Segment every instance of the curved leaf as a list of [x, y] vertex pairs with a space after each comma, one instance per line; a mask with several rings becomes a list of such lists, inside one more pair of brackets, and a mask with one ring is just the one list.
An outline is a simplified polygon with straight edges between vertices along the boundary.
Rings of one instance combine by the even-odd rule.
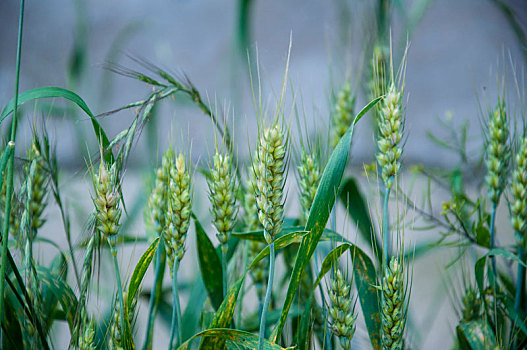
[[[236, 345], [236, 348], [249, 349], [256, 349], [258, 346], [258, 336], [248, 332], [240, 330], [223, 328], [215, 328], [203, 331], [195, 335], [179, 347], [178, 350], [184, 350], [189, 349], [190, 342], [194, 339], [201, 337], [210, 338], [208, 337], [218, 338], [224, 341], [227, 341]], [[264, 349], [269, 350], [286, 350], [283, 348], [278, 345], [265, 340], [264, 343]]]
[[196, 232], [196, 241], [201, 275], [206, 289], [212, 304], [215, 310], [218, 310], [223, 300], [223, 278], [221, 261], [213, 244], [205, 232], [202, 226], [195, 216], [194, 217]]
[[[33, 100], [45, 98], [53, 98], [57, 97], [64, 98], [73, 102], [76, 104], [90, 117], [93, 129], [99, 143], [107, 151], [105, 154], [105, 161], [112, 165], [114, 159], [111, 151], [108, 147], [110, 143], [106, 134], [83, 99], [75, 93], [66, 89], [58, 87], [39, 87], [23, 92], [18, 95], [18, 106]], [[0, 125], [4, 119], [14, 111], [15, 99], [14, 97], [4, 108], [0, 116]]]
[[128, 286], [127, 301], [127, 309], [125, 310], [130, 310], [133, 301], [141, 284], [145, 274], [153, 259], [157, 250], [159, 243], [159, 237], [157, 237], [141, 257], [136, 266], [132, 275]]
[[289, 283], [285, 301], [282, 310], [282, 314], [278, 324], [271, 334], [271, 341], [275, 342], [281, 335], [287, 316], [300, 282], [301, 277], [313, 254], [316, 248], [327, 223], [331, 211], [334, 205], [339, 190], [340, 184], [347, 161], [353, 133], [354, 127], [364, 114], [380, 101], [382, 97], [378, 97], [371, 102], [359, 112], [352, 124], [341, 139], [332, 153], [322, 175], [306, 225], [305, 230], [309, 232], [304, 238], [299, 248]]
[[465, 323], [459, 324], [456, 329], [459, 342], [462, 349], [469, 350], [492, 349], [498, 348], [495, 336], [489, 324], [484, 320], [480, 319]]
[[[501, 256], [507, 259], [518, 263], [527, 268], [527, 265], [511, 252], [504, 249], [497, 248], [499, 249], [493, 249], [489, 251], [484, 255], [478, 259], [475, 265], [475, 272], [476, 282], [481, 293], [484, 293], [484, 275], [487, 258], [494, 256]], [[491, 273], [488, 278], [493, 279], [494, 277]]]
[[74, 332], [74, 320], [78, 302], [76, 297], [70, 286], [63, 281], [61, 277], [52, 273], [49, 269], [39, 266], [37, 268], [37, 277], [41, 284], [51, 293], [53, 293], [61, 305], [63, 311], [65, 312], [67, 321], [71, 332]]
[[377, 261], [381, 261], [381, 254], [382, 250], [379, 247], [377, 236], [367, 208], [367, 205], [360, 191], [356, 181], [353, 177], [350, 177], [344, 181], [339, 197], [341, 203], [345, 206], [350, 217], [357, 226], [362, 237], [375, 252]]

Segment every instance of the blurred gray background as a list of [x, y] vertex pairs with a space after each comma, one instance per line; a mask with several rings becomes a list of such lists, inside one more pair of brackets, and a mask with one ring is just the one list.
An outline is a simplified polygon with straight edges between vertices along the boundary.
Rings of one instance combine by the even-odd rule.
[[[145, 59], [165, 69], [187, 76], [220, 112], [229, 109], [229, 117], [234, 116], [236, 136], [242, 145], [255, 127], [254, 107], [246, 62], [238, 44], [239, 4], [235, 1], [198, 0], [150, 1], [27, 1], [21, 75], [21, 91], [40, 86], [58, 86], [71, 88], [82, 96], [96, 115], [146, 97], [150, 89], [143, 84], [103, 69], [106, 63], [111, 62], [142, 71], [128, 56]], [[505, 75], [510, 97], [514, 100], [515, 95], [511, 70], [511, 62], [522, 76], [525, 54], [507, 17], [497, 1], [467, 0], [451, 0], [431, 1], [396, 1], [391, 24], [396, 66], [400, 61], [402, 48], [408, 37], [409, 47], [406, 78], [407, 106], [407, 133], [406, 162], [449, 166], [451, 154], [440, 149], [425, 135], [427, 130], [437, 131], [437, 120], [450, 112], [456, 122], [470, 120], [472, 138], [479, 138], [481, 113], [477, 99], [486, 91], [490, 102], [495, 99], [497, 75]], [[287, 1], [253, 1], [249, 19], [249, 50], [258, 49], [264, 99], [273, 101], [280, 90], [290, 34], [292, 38], [290, 81], [309, 121], [308, 125], [327, 126], [331, 91], [340, 88], [347, 74], [354, 83], [368, 68], [370, 58], [364, 55], [375, 14], [373, 1], [307, 1], [291, 0]], [[134, 160], [141, 163], [140, 159], [159, 147], [163, 150], [172, 134], [178, 136], [192, 123], [190, 130], [212, 130], [208, 119], [187, 102], [164, 104], [158, 118], [159, 144], [140, 142]], [[0, 105], [5, 105], [13, 95], [18, 9], [17, 1], [0, 1], [0, 40], [3, 44], [0, 59]], [[85, 146], [78, 139], [78, 131], [90, 133], [87, 120], [79, 112], [74, 116], [63, 112], [52, 125], [61, 136], [58, 149], [62, 161], [69, 164], [83, 162], [76, 156]], [[368, 123], [363, 122], [355, 142], [354, 155], [357, 160], [370, 159], [375, 149]], [[128, 125], [133, 114], [126, 112], [108, 117], [102, 122], [111, 137]], [[527, 14], [525, 1], [505, 1], [520, 26], [525, 26]], [[200, 154], [211, 147], [202, 140], [194, 140], [193, 147]], [[411, 16], [418, 18], [407, 36], [404, 32]], [[359, 94], [358, 109], [366, 103], [359, 87], [353, 86]]]
[[[245, 53], [238, 43], [241, 1], [206, 0], [103, 0], [81, 1], [26, 1], [20, 91], [42, 86], [60, 86], [75, 90], [97, 114], [146, 98], [151, 90], [144, 84], [104, 69], [109, 62], [144, 71], [131, 57], [144, 59], [181, 76], [186, 75], [219, 114], [227, 116], [242, 158], [247, 156], [256, 132], [256, 121]], [[469, 151], [482, 147], [481, 120], [486, 104], [495, 105], [498, 77], [504, 77], [511, 114], [520, 125], [525, 114], [525, 106], [516, 91], [525, 89], [524, 70], [527, 55], [500, 1], [481, 0], [396, 1], [391, 23], [395, 65], [399, 63], [405, 43], [409, 43], [406, 77], [406, 97], [407, 139], [404, 154], [404, 165], [421, 164], [450, 168], [458, 164], [455, 154], [436, 145], [427, 135], [428, 130], [444, 139], [449, 135], [440, 123], [447, 121], [458, 127], [469, 121]], [[364, 77], [370, 59], [365, 53], [370, 39], [375, 10], [370, 1], [254, 0], [249, 19], [249, 51], [258, 57], [265, 105], [272, 109], [281, 88], [290, 37], [292, 41], [289, 81], [306, 121], [309, 135], [328, 128], [332, 91], [338, 90], [348, 75], [353, 83]], [[88, 181], [83, 177], [86, 157], [97, 150], [90, 123], [83, 114], [69, 105], [57, 100], [27, 104], [20, 128], [21, 146], [31, 135], [32, 126], [45, 118], [48, 131], [56, 143], [60, 163], [65, 167], [64, 190], [74, 213], [74, 231], [80, 234], [91, 207]], [[191, 143], [193, 158], [206, 162], [214, 144], [214, 133], [210, 120], [185, 98], [161, 103], [151, 127], [147, 127], [134, 149], [124, 184], [125, 198], [133, 203], [144, 194], [142, 173], [151, 167], [171, 141], [180, 147]], [[411, 339], [425, 348], [447, 349], [452, 341], [457, 318], [452, 301], [442, 291], [444, 254], [435, 254], [426, 263], [415, 265], [412, 305], [416, 313], [413, 326], [422, 332], [422, 340]], [[18, 13], [18, 1], [1, 0], [0, 8], [0, 107], [13, 97]], [[374, 160], [375, 146], [371, 123], [362, 121], [356, 132], [352, 150], [352, 162], [357, 168]], [[110, 138], [128, 126], [134, 116], [133, 111], [125, 111], [103, 118], [101, 122]], [[527, 6], [525, 0], [504, 1], [521, 33], [527, 24]], [[127, 277], [144, 247], [140, 245], [121, 253]], [[55, 231], [62, 224], [51, 208], [44, 230], [50, 238], [61, 240]], [[206, 193], [199, 193], [196, 212], [207, 213]], [[133, 234], [143, 234], [142, 217], [140, 211], [132, 228]], [[368, 183], [362, 179], [373, 212], [376, 208], [374, 190], [366, 190]], [[365, 346], [367, 335], [363, 327], [358, 332], [357, 347]], [[357, 110], [367, 103], [362, 90], [355, 84], [358, 95]], [[185, 271], [183, 279], [196, 273], [197, 262], [191, 260], [192, 267]], [[414, 241], [437, 236], [429, 232], [424, 236], [415, 235]], [[437, 203], [448, 198], [444, 192], [434, 197]], [[56, 332], [67, 340], [67, 326]], [[166, 343], [166, 334], [161, 331], [158, 345]], [[188, 246], [195, 259], [192, 234]], [[417, 18], [406, 35], [410, 18]], [[477, 161], [477, 152], [469, 154]], [[148, 276], [144, 286], [152, 283]]]

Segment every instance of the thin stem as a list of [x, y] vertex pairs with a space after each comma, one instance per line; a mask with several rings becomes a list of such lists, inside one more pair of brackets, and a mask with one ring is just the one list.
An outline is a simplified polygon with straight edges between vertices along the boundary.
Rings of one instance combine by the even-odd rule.
[[[179, 301], [178, 286], [177, 274], [179, 266], [179, 261], [176, 256], [173, 266], [172, 286], [173, 294], [173, 306], [171, 330], [170, 337], [169, 346], [169, 350], [173, 349], [178, 347], [181, 342], [182, 338], [181, 327], [181, 314]], [[176, 335], [177, 330], [177, 338], [175, 341]]]
[[383, 234], [384, 240], [383, 244], [384, 258], [385, 262], [388, 263], [391, 253], [391, 239], [389, 229], [389, 220], [388, 205], [390, 193], [391, 189], [386, 187], [385, 186], [385, 191], [383, 207]]
[[[518, 264], [518, 269], [516, 289], [514, 307], [517, 312], [519, 311], [522, 303], [522, 298], [524, 290], [525, 268], [522, 264]], [[525, 254], [523, 246], [519, 246], [519, 258], [521, 262], [524, 262], [525, 258]]]
[[152, 293], [150, 297], [150, 301], [148, 315], [148, 320], [146, 333], [145, 337], [145, 341], [143, 346], [143, 350], [152, 350], [152, 342], [154, 330], [154, 324], [159, 302], [161, 296], [163, 279], [164, 274], [165, 270], [166, 258], [166, 254], [164, 245], [164, 241], [165, 240], [161, 239], [156, 254], [155, 277]]
[[8, 242], [9, 222], [11, 210], [11, 204], [13, 188], [14, 164], [14, 152], [17, 123], [17, 116], [20, 73], [21, 50], [22, 44], [23, 22], [24, 14], [25, 0], [21, 0], [19, 19], [19, 26], [17, 48], [15, 86], [14, 108], [11, 129], [11, 139], [8, 146], [13, 147], [13, 151], [10, 153], [7, 168], [6, 201], [4, 212], [4, 220], [2, 228], [2, 250], [0, 270], [0, 320], [4, 320], [4, 300], [5, 280], [8, 249]]
[[270, 261], [269, 268], [269, 275], [267, 288], [263, 307], [260, 322], [259, 335], [258, 350], [263, 350], [264, 346], [265, 332], [266, 329], [267, 313], [271, 300], [272, 288], [273, 286], [274, 274], [275, 256], [274, 241], [269, 244], [270, 255], [269, 256]]
[[[112, 244], [110, 244], [111, 253], [114, 266], [115, 274], [117, 283], [119, 303], [120, 305], [120, 320], [121, 332], [124, 336], [123, 342], [127, 343], [128, 339], [126, 339], [126, 327], [127, 322], [125, 321], [124, 304], [124, 300], [120, 275], [118, 263], [117, 258], [117, 251], [116, 247]], [[109, 241], [110, 243], [110, 236]]]
[[[245, 292], [245, 279], [241, 287], [240, 294], [237, 305], [237, 315], [236, 320], [241, 323], [243, 307], [243, 300]], [[245, 240], [242, 242], [243, 246], [243, 257], [242, 262], [243, 260], [242, 267], [243, 265], [242, 271], [244, 271], [247, 269], [248, 259], [248, 242], [249, 241]]]
[[[491, 217], [490, 228], [490, 250], [494, 249], [495, 245], [495, 222], [497, 205], [498, 204], [493, 202], [492, 205]], [[494, 256], [491, 257], [492, 270], [495, 276], [496, 276], [496, 264]]]
[[221, 248], [222, 254], [222, 261], [221, 259], [222, 267], [222, 278], [223, 298], [225, 298], [226, 297], [228, 288], [227, 283], [228, 285], [227, 272], [227, 251], [228, 247], [225, 243]]

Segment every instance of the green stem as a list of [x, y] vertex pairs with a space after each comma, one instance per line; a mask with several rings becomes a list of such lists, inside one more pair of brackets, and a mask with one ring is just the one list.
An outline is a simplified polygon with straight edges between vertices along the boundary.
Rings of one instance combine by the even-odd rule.
[[4, 320], [4, 313], [5, 309], [4, 304], [4, 298], [5, 282], [8, 248], [8, 241], [9, 223], [11, 208], [11, 204], [13, 188], [14, 164], [14, 152], [17, 123], [17, 117], [20, 71], [21, 52], [22, 44], [23, 20], [24, 16], [25, 0], [21, 0], [19, 19], [19, 26], [17, 48], [15, 86], [15, 95], [13, 117], [11, 127], [11, 139], [8, 146], [13, 147], [13, 152], [10, 153], [7, 168], [6, 201], [4, 212], [4, 219], [2, 229], [2, 251], [0, 267], [0, 320]]
[[[117, 283], [119, 303], [120, 307], [120, 319], [121, 333], [123, 336], [123, 342], [126, 343], [129, 341], [126, 338], [127, 333], [126, 328], [127, 323], [125, 319], [124, 306], [124, 300], [120, 275], [118, 263], [117, 258], [117, 250], [114, 244], [110, 243], [111, 254], [114, 266], [115, 274]], [[113, 237], [108, 237], [108, 241], [112, 240]]]
[[[245, 279], [241, 287], [240, 294], [237, 305], [237, 316], [236, 318], [237, 322], [241, 323], [243, 306], [243, 300], [245, 292]], [[243, 245], [243, 249], [242, 247], [243, 253], [243, 261], [242, 265], [243, 267], [242, 271], [244, 271], [247, 269], [248, 259], [248, 241], [244, 240], [242, 243]]]
[[152, 350], [152, 342], [154, 330], [154, 324], [159, 302], [161, 296], [163, 279], [166, 263], [166, 254], [164, 245], [164, 241], [165, 240], [161, 239], [156, 254], [155, 277], [153, 289], [150, 298], [147, 327], [143, 349], [144, 350]]
[[[495, 245], [495, 222], [497, 205], [498, 204], [493, 202], [492, 205], [491, 217], [490, 228], [490, 250], [494, 249]], [[495, 277], [496, 275], [496, 265], [494, 256], [491, 257], [492, 270], [494, 274]]]
[[[173, 298], [173, 307], [171, 329], [169, 345], [169, 350], [173, 349], [178, 347], [182, 340], [181, 323], [181, 314], [179, 301], [178, 286], [177, 274], [179, 266], [179, 261], [176, 256], [173, 266], [173, 276], [172, 280]], [[176, 335], [177, 330], [177, 339], [175, 340]]]
[[384, 240], [383, 244], [384, 258], [385, 262], [388, 263], [391, 253], [391, 238], [389, 230], [389, 220], [388, 205], [390, 193], [391, 189], [386, 187], [385, 188], [384, 200], [383, 207], [383, 234]]
[[269, 268], [269, 272], [268, 283], [265, 298], [260, 321], [259, 335], [258, 350], [263, 350], [264, 346], [265, 332], [266, 328], [267, 314], [268, 309], [270, 304], [273, 284], [274, 276], [275, 255], [274, 242], [270, 242], [269, 247], [270, 253], [269, 257], [270, 261]]
[[226, 297], [228, 288], [227, 283], [228, 285], [227, 270], [227, 254], [228, 246], [224, 243], [221, 247], [222, 257], [221, 261], [222, 265], [222, 278], [223, 298], [225, 298]]
[[[518, 270], [516, 290], [515, 300], [514, 307], [517, 312], [519, 311], [521, 306], [524, 286], [525, 271], [525, 267], [521, 264], [518, 265]], [[523, 246], [520, 246], [519, 251], [519, 258], [523, 263], [525, 259], [525, 254]]]

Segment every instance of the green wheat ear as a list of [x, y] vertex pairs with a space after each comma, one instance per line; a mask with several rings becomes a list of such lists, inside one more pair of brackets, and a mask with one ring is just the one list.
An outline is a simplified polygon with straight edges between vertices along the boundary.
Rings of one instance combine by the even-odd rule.
[[355, 96], [352, 92], [350, 83], [346, 82], [345, 84], [339, 92], [337, 98], [335, 109], [332, 120], [332, 124], [331, 147], [334, 149], [342, 137], [346, 132], [350, 126], [353, 121], [354, 115]]
[[161, 166], [156, 171], [155, 184], [149, 199], [148, 203], [150, 218], [157, 236], [161, 236], [166, 229], [166, 219], [169, 199], [170, 169], [172, 165], [173, 155], [172, 149], [169, 149], [163, 154]]
[[487, 126], [486, 157], [485, 161], [487, 169], [487, 173], [485, 178], [489, 197], [493, 204], [497, 204], [499, 200], [507, 181], [506, 174], [510, 150], [508, 143], [509, 136], [508, 123], [504, 101], [499, 101], [497, 106], [494, 111], [490, 114]]
[[[262, 227], [258, 218], [257, 193], [257, 188], [255, 174], [254, 170], [257, 166], [258, 162], [257, 153], [255, 153], [248, 171], [249, 177], [247, 184], [247, 189], [244, 198], [243, 206], [244, 210], [244, 223], [247, 231], [254, 231]], [[249, 271], [255, 287], [257, 296], [259, 301], [262, 303], [265, 295], [265, 282], [268, 277], [268, 262], [266, 259], [262, 259]], [[256, 257], [264, 247], [264, 243], [253, 241], [249, 241], [249, 256], [252, 258]]]
[[351, 285], [347, 282], [339, 269], [337, 269], [333, 278], [330, 283], [329, 298], [330, 302], [329, 313], [332, 319], [331, 328], [333, 332], [337, 337], [342, 348], [347, 350], [351, 348], [351, 341], [355, 332], [355, 322], [357, 318], [354, 311], [354, 302], [351, 296]]
[[302, 150], [302, 154], [301, 163], [298, 167], [300, 198], [300, 202], [302, 210], [301, 215], [301, 223], [306, 223], [315, 196], [321, 176], [319, 163], [315, 156], [306, 152], [305, 150]]
[[223, 249], [227, 249], [227, 245], [230, 235], [235, 223], [237, 213], [236, 196], [237, 191], [236, 178], [232, 171], [232, 161], [229, 154], [223, 155], [219, 153], [215, 153], [213, 160], [213, 167], [211, 170], [211, 176], [208, 181], [209, 193], [209, 197], [212, 204], [211, 212], [213, 217], [213, 223], [217, 231], [217, 237]]
[[402, 95], [393, 82], [392, 82], [383, 101], [379, 115], [378, 126], [378, 132], [379, 134], [377, 144], [378, 147], [377, 158], [378, 163], [382, 171], [382, 178], [386, 188], [390, 189], [397, 174], [400, 168], [400, 159], [402, 152], [401, 143], [403, 131], [403, 114], [401, 101]]
[[47, 187], [48, 183], [44, 165], [44, 161], [41, 154], [41, 148], [38, 139], [34, 136], [27, 154], [28, 164], [25, 168], [26, 184], [26, 195], [30, 196], [29, 201], [29, 208], [26, 208], [28, 218], [30, 223], [30, 228], [33, 235], [43, 225], [45, 221], [42, 216], [44, 210], [47, 204]]
[[406, 305], [405, 300], [406, 296], [403, 266], [400, 259], [392, 257], [388, 264], [384, 269], [382, 282], [381, 286], [382, 290], [382, 296], [381, 300], [382, 304], [381, 317], [382, 321], [382, 343], [383, 349], [403, 349], [404, 341], [403, 337], [406, 321]]
[[527, 244], [525, 237], [527, 232], [527, 138], [523, 138], [521, 141], [519, 150], [515, 158], [516, 167], [512, 174], [511, 189], [512, 200], [511, 203], [511, 223], [516, 235], [516, 239], [519, 245], [525, 248]]
[[469, 322], [478, 319], [481, 315], [482, 307], [482, 303], [480, 298], [477, 292], [474, 288], [470, 287], [465, 291], [465, 294], [462, 299], [463, 308], [462, 313], [462, 317], [461, 322]]
[[260, 137], [257, 150], [258, 154], [258, 163], [254, 170], [256, 179], [257, 195], [257, 204], [259, 209], [258, 216], [261, 223], [264, 229], [265, 238], [268, 244], [272, 242], [275, 236], [281, 232], [283, 223], [283, 189], [285, 181], [284, 171], [285, 172], [286, 141], [284, 133], [279, 125], [275, 124], [273, 127], [266, 129]]
[[180, 153], [176, 157], [170, 170], [169, 199], [168, 203], [167, 214], [165, 218], [167, 226], [164, 237], [167, 244], [167, 254], [169, 261], [170, 271], [173, 271], [173, 265], [176, 259], [181, 262], [185, 252], [185, 243], [188, 229], [190, 224], [191, 206], [191, 190], [190, 171], [188, 170], [186, 160], [184, 154]]
[[102, 158], [101, 161], [98, 174], [93, 177], [93, 184], [96, 195], [92, 198], [96, 211], [95, 215], [97, 220], [97, 230], [107, 238], [110, 245], [114, 245], [116, 236], [120, 226], [119, 222], [121, 215], [121, 210], [119, 207], [120, 196], [115, 179], [115, 167], [108, 167], [105, 163]]

